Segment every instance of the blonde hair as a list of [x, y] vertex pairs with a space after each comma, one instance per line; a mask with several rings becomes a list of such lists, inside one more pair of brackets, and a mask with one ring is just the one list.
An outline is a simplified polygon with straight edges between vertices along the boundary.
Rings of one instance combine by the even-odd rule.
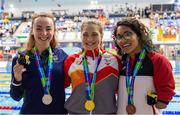
[[[27, 43], [26, 50], [28, 50], [28, 51], [32, 49], [34, 47], [35, 43], [35, 41], [33, 33], [32, 34], [33, 26], [34, 22], [36, 18], [43, 17], [47, 17], [51, 19], [52, 19], [54, 26], [54, 33], [56, 32], [56, 30], [54, 18], [52, 14], [46, 13], [37, 13], [39, 14], [35, 14], [32, 19], [31, 30], [29, 36], [28, 42]], [[54, 35], [52, 40], [51, 40], [50, 45], [53, 49], [54, 48], [56, 47], [58, 43], [56, 38], [55, 38], [55, 33]]]

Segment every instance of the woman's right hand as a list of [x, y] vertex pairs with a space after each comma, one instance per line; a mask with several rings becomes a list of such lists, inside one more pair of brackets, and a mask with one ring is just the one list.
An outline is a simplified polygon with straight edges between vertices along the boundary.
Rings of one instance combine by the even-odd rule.
[[19, 82], [22, 81], [22, 74], [25, 70], [26, 72], [26, 70], [23, 65], [21, 65], [17, 62], [15, 66], [13, 68], [14, 74], [14, 78], [17, 79], [15, 80]]

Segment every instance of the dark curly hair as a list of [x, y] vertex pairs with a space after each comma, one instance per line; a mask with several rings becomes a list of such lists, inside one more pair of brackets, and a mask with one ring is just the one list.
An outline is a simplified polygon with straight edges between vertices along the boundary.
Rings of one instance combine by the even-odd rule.
[[144, 24], [137, 19], [133, 17], [125, 17], [127, 18], [123, 18], [121, 21], [117, 22], [117, 23], [112, 33], [112, 37], [114, 40], [114, 42], [116, 46], [118, 49], [118, 54], [122, 55], [123, 53], [121, 49], [117, 44], [115, 38], [116, 40], [117, 34], [116, 36], [117, 32], [117, 28], [120, 26], [124, 26], [128, 27], [135, 32], [140, 39], [138, 40], [140, 44], [141, 48], [145, 47], [147, 51], [151, 51], [154, 50], [155, 52], [155, 47], [152, 42], [150, 35], [149, 30]]

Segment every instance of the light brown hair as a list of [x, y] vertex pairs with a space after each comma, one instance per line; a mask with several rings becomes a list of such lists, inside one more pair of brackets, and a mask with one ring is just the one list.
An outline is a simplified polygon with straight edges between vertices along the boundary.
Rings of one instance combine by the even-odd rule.
[[[28, 51], [32, 49], [34, 47], [35, 43], [35, 41], [33, 33], [32, 34], [34, 22], [36, 18], [43, 17], [47, 17], [51, 19], [52, 19], [52, 20], [54, 24], [54, 34], [56, 31], [55, 23], [54, 19], [53, 15], [52, 15], [48, 13], [38, 13], [40, 14], [35, 14], [32, 19], [31, 30], [29, 36], [28, 42], [27, 43], [26, 50], [28, 50]], [[58, 43], [56, 38], [55, 35], [55, 33], [53, 37], [53, 38], [50, 43], [51, 48], [55, 48], [56, 47]]]
[[83, 30], [85, 26], [90, 25], [97, 25], [99, 27], [99, 31], [101, 34], [103, 38], [103, 26], [100, 21], [93, 19], [89, 19], [91, 20], [87, 20], [82, 23], [81, 28], [81, 33], [82, 31]]

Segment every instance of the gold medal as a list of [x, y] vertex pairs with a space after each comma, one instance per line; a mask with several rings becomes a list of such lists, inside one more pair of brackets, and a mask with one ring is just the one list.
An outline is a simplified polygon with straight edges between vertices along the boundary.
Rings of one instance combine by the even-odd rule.
[[49, 94], [45, 94], [42, 99], [42, 102], [46, 105], [47, 105], [51, 104], [52, 100], [52, 96]]
[[89, 111], [92, 111], [95, 107], [95, 103], [91, 100], [87, 100], [85, 103], [85, 109]]
[[136, 108], [133, 104], [129, 104], [126, 106], [126, 110], [128, 114], [135, 114], [136, 112]]

